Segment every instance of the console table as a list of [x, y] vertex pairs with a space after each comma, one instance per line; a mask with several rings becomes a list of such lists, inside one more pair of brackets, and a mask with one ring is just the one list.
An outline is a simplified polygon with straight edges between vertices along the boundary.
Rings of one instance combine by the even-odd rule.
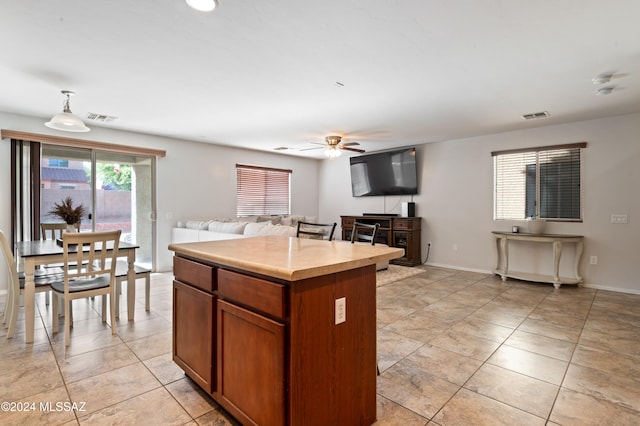
[[421, 253], [421, 217], [377, 216], [379, 215], [365, 215], [361, 216], [341, 216], [342, 240], [350, 240], [354, 222], [369, 224], [379, 224], [376, 242], [390, 246], [404, 249], [404, 256], [391, 261], [391, 263], [407, 266], [414, 266], [422, 264]]
[[[573, 235], [538, 234], [516, 233], [494, 231], [492, 232], [496, 239], [497, 263], [493, 273], [499, 274], [504, 282], [508, 277], [530, 281], [543, 282], [548, 282], [553, 284], [555, 288], [560, 288], [561, 284], [575, 284], [582, 285], [583, 279], [579, 273], [578, 268], [583, 250], [583, 236]], [[553, 275], [547, 275], [515, 271], [509, 270], [509, 240], [522, 241], [536, 243], [545, 243], [552, 244], [553, 250]], [[562, 253], [563, 243], [571, 243], [576, 244], [576, 249], [574, 263], [574, 277], [561, 277], [559, 274], [559, 266]]]

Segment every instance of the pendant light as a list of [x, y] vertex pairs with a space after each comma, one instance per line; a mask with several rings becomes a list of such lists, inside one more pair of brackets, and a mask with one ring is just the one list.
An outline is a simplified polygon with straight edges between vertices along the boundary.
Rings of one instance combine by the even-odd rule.
[[56, 115], [49, 121], [45, 123], [47, 127], [58, 130], [72, 132], [89, 132], [90, 128], [87, 127], [80, 118], [72, 114], [69, 104], [70, 96], [74, 95], [74, 92], [66, 90], [62, 90], [61, 93], [67, 97], [63, 104], [63, 112]]

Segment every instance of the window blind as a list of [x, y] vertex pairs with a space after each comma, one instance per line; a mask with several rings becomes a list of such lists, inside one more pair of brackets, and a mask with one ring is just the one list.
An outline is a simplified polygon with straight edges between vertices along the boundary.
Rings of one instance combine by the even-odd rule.
[[290, 214], [290, 180], [291, 170], [270, 168], [265, 167], [237, 164], [237, 216], [264, 215]]
[[582, 151], [586, 146], [586, 142], [575, 144], [507, 151], [493, 152], [494, 162], [494, 219], [503, 219], [520, 220], [534, 216], [550, 220], [569, 221], [582, 221], [582, 187], [581, 183]]

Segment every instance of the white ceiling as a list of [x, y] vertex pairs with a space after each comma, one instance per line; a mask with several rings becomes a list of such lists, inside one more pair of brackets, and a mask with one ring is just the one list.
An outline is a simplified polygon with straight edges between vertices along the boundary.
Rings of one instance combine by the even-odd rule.
[[[84, 118], [90, 112], [119, 117], [108, 124], [85, 121], [89, 127], [99, 126], [269, 151], [277, 147], [290, 147], [281, 153], [321, 158], [322, 150], [300, 151], [332, 133], [357, 141], [368, 151], [575, 121], [640, 111], [640, 1], [634, 0], [449, 0], [222, 0], [214, 13], [192, 11], [183, 0], [109, 0], [19, 0], [0, 3], [0, 111], [39, 117], [44, 121], [61, 111], [63, 98], [59, 91], [66, 88], [78, 94], [70, 100], [73, 113]], [[612, 94], [596, 97], [592, 77], [605, 72], [614, 72]], [[526, 121], [520, 115], [548, 110], [551, 118]]]

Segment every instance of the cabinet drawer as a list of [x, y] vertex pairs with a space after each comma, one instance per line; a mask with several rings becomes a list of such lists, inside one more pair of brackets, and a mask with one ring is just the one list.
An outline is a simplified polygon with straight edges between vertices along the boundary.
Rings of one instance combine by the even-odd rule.
[[342, 227], [347, 227], [352, 228], [354, 223], [354, 219], [352, 218], [342, 218]]
[[413, 221], [409, 219], [396, 219], [394, 222], [394, 229], [402, 229], [400, 230], [409, 229], [413, 229]]
[[238, 303], [265, 313], [274, 317], [285, 318], [285, 286], [280, 284], [249, 276], [229, 271], [220, 268], [217, 273], [218, 277], [218, 293], [222, 298], [234, 301]]
[[216, 290], [216, 286], [215, 267], [210, 266], [186, 259], [174, 256], [173, 269], [176, 280], [183, 282], [210, 293]]

